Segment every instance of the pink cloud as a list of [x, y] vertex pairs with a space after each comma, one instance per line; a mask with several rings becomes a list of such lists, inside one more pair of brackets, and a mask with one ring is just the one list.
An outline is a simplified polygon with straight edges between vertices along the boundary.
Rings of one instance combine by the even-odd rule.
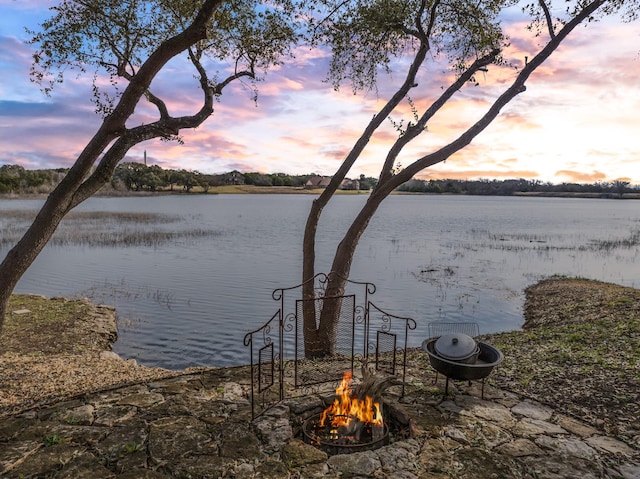
[[445, 179], [468, 180], [472, 180], [496, 178], [508, 179], [529, 178], [537, 178], [538, 172], [531, 170], [512, 170], [508, 171], [498, 170], [455, 170], [440, 168], [437, 165], [426, 170], [417, 177], [425, 180], [434, 179]]
[[607, 180], [607, 175], [602, 172], [598, 171], [586, 172], [566, 170], [560, 170], [555, 172], [555, 177], [563, 181], [575, 182], [580, 183], [591, 183], [599, 181]]

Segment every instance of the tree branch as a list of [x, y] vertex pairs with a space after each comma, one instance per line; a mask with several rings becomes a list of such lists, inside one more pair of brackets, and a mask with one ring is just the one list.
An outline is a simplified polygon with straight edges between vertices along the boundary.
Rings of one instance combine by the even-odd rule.
[[503, 107], [519, 94], [526, 90], [525, 84], [530, 76], [558, 47], [561, 43], [571, 32], [576, 27], [608, 1], [609, 0], [595, 0], [587, 6], [561, 29], [549, 42], [520, 72], [512, 84], [503, 94], [499, 96], [489, 109], [478, 121], [452, 142], [433, 153], [419, 158], [380, 187], [380, 194], [384, 195], [389, 193], [402, 184], [411, 179], [414, 175], [428, 167], [443, 161], [466, 146], [496, 118]]
[[408, 127], [405, 133], [397, 139], [387, 155], [381, 174], [379, 181], [375, 188], [383, 187], [385, 182], [389, 181], [393, 176], [392, 169], [398, 156], [404, 147], [419, 135], [423, 133], [429, 120], [443, 107], [459, 89], [472, 78], [475, 73], [493, 63], [500, 53], [500, 49], [495, 49], [486, 55], [478, 59], [444, 91], [442, 95], [435, 101], [431, 105], [423, 114], [415, 125]]
[[547, 5], [546, 6], [545, 0], [539, 0], [539, 4], [543, 10], [545, 17], [549, 33], [551, 39], [555, 39], [555, 34], [551, 15]]

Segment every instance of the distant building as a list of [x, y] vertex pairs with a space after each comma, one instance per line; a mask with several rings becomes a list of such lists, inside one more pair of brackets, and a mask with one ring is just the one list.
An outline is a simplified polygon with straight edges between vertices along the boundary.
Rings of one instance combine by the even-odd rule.
[[356, 179], [352, 179], [346, 178], [341, 182], [340, 189], [347, 190], [359, 190], [360, 188], [360, 181]]
[[[312, 176], [305, 184], [305, 188], [313, 189], [316, 188], [326, 188], [329, 184], [331, 180], [331, 177], [316, 176]], [[360, 190], [360, 181], [356, 179], [345, 178], [340, 184], [339, 189], [346, 190]]]
[[312, 176], [305, 184], [305, 188], [326, 188], [329, 184], [332, 178], [328, 177], [316, 176]]
[[232, 171], [223, 175], [223, 183], [229, 185], [245, 185], [245, 180], [244, 175], [236, 170]]

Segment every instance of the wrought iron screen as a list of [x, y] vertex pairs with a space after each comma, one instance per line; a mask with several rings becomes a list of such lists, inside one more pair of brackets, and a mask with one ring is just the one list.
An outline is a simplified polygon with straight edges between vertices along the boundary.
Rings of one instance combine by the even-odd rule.
[[[400, 377], [403, 384], [402, 389], [402, 396], [406, 390], [404, 386], [406, 369], [406, 354], [409, 332], [416, 329], [417, 323], [411, 318], [398, 316], [388, 313], [369, 301], [367, 307], [366, 321], [367, 337], [367, 348], [370, 356], [374, 354], [375, 370]], [[375, 332], [375, 337], [370, 332]]]
[[251, 380], [251, 394], [252, 416], [258, 415], [283, 398], [282, 360], [283, 338], [280, 323], [280, 311], [278, 311], [261, 327], [247, 334], [244, 339], [244, 345], [249, 348], [250, 356]]
[[[294, 368], [294, 388], [303, 388], [325, 383], [340, 381], [344, 371], [348, 370], [353, 373], [355, 338], [355, 295], [332, 297], [321, 297], [313, 299], [296, 301], [296, 329]], [[337, 321], [330, 330], [323, 330], [320, 324], [320, 316], [327, 311], [336, 311]], [[329, 351], [328, 360], [316, 359], [305, 359], [305, 351]], [[315, 314], [313, 318], [307, 318], [308, 322], [313, 322], [305, 332], [305, 308], [312, 307]]]
[[[326, 296], [326, 287], [332, 273], [326, 274], [321, 273], [308, 281], [313, 281], [315, 296], [309, 299], [300, 299], [302, 287], [305, 283], [293, 287], [276, 289], [271, 295], [279, 304], [279, 309], [264, 325], [246, 335], [243, 342], [250, 352], [252, 417], [257, 416], [283, 399], [323, 388], [334, 389], [345, 371], [354, 372], [355, 362], [360, 359], [371, 363], [370, 355], [375, 353], [375, 364], [378, 371], [405, 379], [407, 338], [410, 330], [416, 329], [415, 320], [392, 315], [382, 310], [369, 301], [369, 296], [375, 293], [375, 287], [372, 283], [347, 280], [344, 294], [337, 296]], [[336, 311], [338, 320], [333, 330], [325, 330], [320, 325], [320, 317], [332, 309]], [[329, 349], [314, 356], [313, 351], [328, 345]]]

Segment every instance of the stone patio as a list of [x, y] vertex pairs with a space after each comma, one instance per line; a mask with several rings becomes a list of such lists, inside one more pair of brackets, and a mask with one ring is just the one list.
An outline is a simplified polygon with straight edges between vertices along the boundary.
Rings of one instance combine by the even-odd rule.
[[478, 384], [455, 383], [450, 386], [451, 395], [443, 398], [444, 383], [431, 384], [435, 376], [430, 372], [423, 378], [414, 378], [405, 398], [390, 395], [385, 399], [403, 424], [403, 432], [395, 437], [392, 443], [376, 450], [332, 456], [298, 439], [302, 421], [324, 408], [320, 396], [307, 396], [284, 401], [252, 421], [251, 417], [249, 369], [245, 367], [215, 369], [144, 384], [138, 384], [93, 394], [0, 419], [0, 476], [10, 478], [120, 478], [124, 479], [197, 478], [327, 478], [349, 477], [459, 479], [508, 478], [552, 479], [581, 478], [640, 479], [640, 452], [590, 426], [539, 403], [487, 386], [482, 400]]

